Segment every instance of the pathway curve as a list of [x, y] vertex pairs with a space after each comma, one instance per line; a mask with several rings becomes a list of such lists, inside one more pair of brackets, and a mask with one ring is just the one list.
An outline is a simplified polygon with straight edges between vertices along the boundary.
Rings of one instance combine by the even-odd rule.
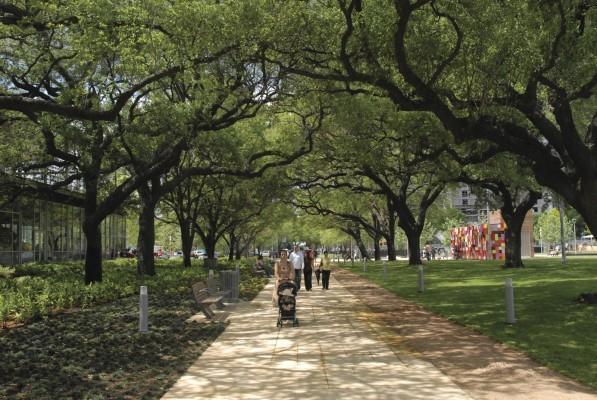
[[357, 400], [404, 399], [471, 400], [468, 395], [432, 364], [398, 350], [388, 342], [383, 330], [377, 330], [371, 322], [369, 309], [332, 277], [329, 291], [323, 291], [317, 286], [310, 292], [301, 291], [297, 299], [297, 310], [300, 327], [285, 326], [280, 329], [276, 328], [277, 310], [271, 306], [272, 282], [252, 302], [241, 304], [235, 309], [230, 324], [225, 331], [197, 360], [164, 396], [164, 400], [201, 399], [298, 399], [302, 400], [329, 399]]

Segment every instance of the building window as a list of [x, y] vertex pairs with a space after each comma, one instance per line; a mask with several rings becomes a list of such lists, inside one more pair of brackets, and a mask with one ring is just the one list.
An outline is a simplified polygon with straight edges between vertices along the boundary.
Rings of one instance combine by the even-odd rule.
[[461, 193], [461, 197], [468, 197], [468, 190], [462, 190]]
[[468, 205], [468, 199], [462, 199], [462, 205]]

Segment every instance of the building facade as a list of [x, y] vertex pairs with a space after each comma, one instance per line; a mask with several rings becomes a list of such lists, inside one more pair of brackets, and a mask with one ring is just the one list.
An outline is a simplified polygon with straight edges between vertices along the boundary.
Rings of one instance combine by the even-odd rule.
[[[75, 260], [84, 258], [86, 246], [85, 236], [82, 229], [83, 209], [74, 205], [43, 199], [28, 197], [21, 197], [9, 206], [5, 206], [0, 211], [0, 265], [11, 265], [35, 261], [40, 262]], [[117, 257], [119, 250], [126, 247], [126, 226], [124, 216], [113, 214], [104, 220], [101, 227], [102, 235], [103, 257], [108, 258]]]

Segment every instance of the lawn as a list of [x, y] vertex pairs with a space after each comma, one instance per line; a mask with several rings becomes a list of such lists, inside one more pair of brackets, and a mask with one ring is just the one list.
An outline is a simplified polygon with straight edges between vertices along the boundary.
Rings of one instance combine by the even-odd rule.
[[[198, 311], [191, 296], [190, 283], [205, 278], [206, 272], [198, 266], [183, 268], [179, 262], [159, 261], [157, 268], [157, 277], [141, 279], [136, 277], [133, 263], [126, 260], [105, 263], [103, 283], [89, 287], [80, 284], [82, 265], [74, 263], [23, 266], [16, 269], [10, 278], [0, 278], [4, 291], [0, 293], [0, 300], [11, 304], [6, 326], [19, 322], [20, 326], [0, 330], [0, 398], [30, 399], [158, 399], [226, 327], [221, 323], [185, 323], [186, 319]], [[138, 334], [138, 286], [141, 282], [149, 287], [149, 334]], [[241, 280], [241, 296], [251, 298], [264, 286], [264, 279], [251, 277], [242, 267]], [[53, 294], [52, 285], [57, 288], [61, 295]], [[65, 297], [72, 299], [60, 304]], [[40, 290], [40, 295], [34, 295], [36, 290]]]
[[[404, 298], [411, 300], [438, 314], [523, 351], [538, 362], [597, 389], [597, 306], [578, 304], [573, 300], [582, 292], [597, 292], [597, 258], [586, 258], [574, 257], [569, 259], [569, 266], [563, 267], [559, 259], [536, 259], [525, 261], [526, 269], [502, 269], [499, 262], [459, 261], [433, 261], [425, 264], [425, 279], [426, 289], [424, 293], [417, 293], [417, 269], [402, 262], [388, 263], [388, 273], [385, 279], [381, 262], [368, 263], [367, 272], [363, 272], [363, 263], [343, 264], [345, 268], [361, 275]], [[516, 314], [517, 322], [514, 326], [506, 324], [504, 279], [511, 276], [515, 287]]]

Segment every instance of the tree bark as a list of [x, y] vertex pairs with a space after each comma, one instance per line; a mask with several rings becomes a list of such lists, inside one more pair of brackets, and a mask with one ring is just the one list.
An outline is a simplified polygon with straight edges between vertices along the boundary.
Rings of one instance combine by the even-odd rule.
[[85, 283], [88, 284], [102, 281], [102, 262], [101, 219], [97, 217], [98, 183], [97, 173], [92, 172], [84, 179], [85, 191], [85, 198], [84, 213], [83, 230], [86, 240], [85, 267]]
[[139, 230], [137, 248], [137, 273], [141, 276], [145, 275], [154, 276], [155, 272], [154, 246], [155, 244], [155, 208], [160, 195], [157, 192], [157, 188], [149, 187], [148, 183], [144, 183], [139, 187], [138, 191], [141, 202], [141, 210], [138, 221], [139, 226]]
[[411, 230], [407, 229], [408, 230], [404, 230], [407, 237], [408, 245], [408, 249], [409, 265], [418, 265], [422, 264], [421, 256], [420, 241], [420, 233], [415, 230]]
[[230, 235], [228, 246], [229, 244], [228, 253], [228, 259], [229, 261], [233, 261], [234, 259], [235, 251], [235, 240], [233, 234]]
[[395, 235], [396, 223], [396, 214], [393, 207], [392, 201], [387, 197], [388, 221], [388, 230], [386, 239], [387, 243], [388, 253], [388, 261], [396, 261]]
[[510, 194], [505, 185], [501, 185], [501, 196], [503, 201], [503, 205], [500, 209], [502, 216], [507, 227], [505, 234], [505, 241], [506, 251], [504, 268], [517, 268], [524, 267], [522, 259], [522, 228], [526, 216], [529, 211], [541, 196], [540, 192], [530, 191], [517, 205], [515, 195]]
[[154, 276], [155, 272], [154, 246], [155, 244], [155, 231], [154, 208], [149, 204], [144, 204], [141, 212], [139, 216], [139, 230], [137, 250], [137, 273], [141, 276], [145, 275]]
[[186, 218], [179, 221], [181, 236], [183, 259], [183, 263], [185, 267], [191, 267], [191, 258], [192, 246], [194, 238], [194, 232], [191, 228], [190, 222]]
[[508, 228], [505, 232], [505, 250], [506, 252], [505, 257], [505, 261], [504, 268], [517, 268], [524, 267], [522, 260], [521, 251], [521, 226], [515, 226], [511, 225], [506, 222]]
[[378, 238], [374, 238], [374, 258], [377, 262], [378, 261], [381, 259], [381, 251]]
[[85, 221], [83, 225], [83, 229], [86, 239], [85, 270], [85, 284], [102, 282], [102, 247], [100, 223], [96, 223], [93, 219], [86, 216]]

